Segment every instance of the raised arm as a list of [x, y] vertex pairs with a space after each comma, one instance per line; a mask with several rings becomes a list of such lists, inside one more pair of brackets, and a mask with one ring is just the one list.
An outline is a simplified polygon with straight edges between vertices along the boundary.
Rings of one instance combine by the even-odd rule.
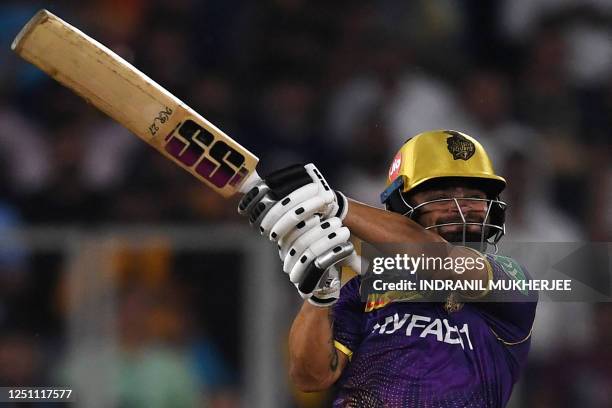
[[354, 200], [349, 200], [348, 211], [343, 223], [348, 227], [352, 234], [365, 241], [371, 243], [445, 243], [446, 241], [438, 235], [423, 228], [423, 227], [412, 220], [399, 214], [370, 206]]
[[[353, 200], [349, 200], [348, 211], [343, 221], [344, 225], [348, 227], [352, 234], [364, 241], [375, 245], [380, 244], [400, 244], [393, 246], [394, 250], [402, 251], [402, 244], [409, 244], [406, 249], [415, 250], [416, 246], [411, 244], [426, 244], [426, 249], [431, 250], [435, 247], [427, 244], [441, 244], [448, 243], [441, 236], [424, 228], [413, 220], [399, 214], [370, 206]], [[466, 268], [465, 272], [458, 274], [451, 270], [421, 271], [420, 276], [424, 278], [430, 278], [456, 280], [482, 280], [482, 287], [486, 287], [491, 276], [490, 264], [474, 262], [471, 269]], [[482, 255], [469, 248], [449, 245], [446, 247], [439, 245], [440, 253], [432, 254], [424, 254], [431, 256], [447, 256], [453, 258], [476, 258]], [[480, 293], [467, 292], [462, 294], [470, 298], [482, 296], [486, 293]]]
[[[265, 237], [277, 243], [284, 270], [303, 298], [308, 299], [294, 320], [289, 340], [291, 376], [297, 386], [305, 392], [326, 389], [339, 378], [349, 359], [348, 355], [358, 348], [360, 333], [360, 317], [364, 310], [360, 307], [357, 282], [353, 290], [353, 301], [348, 308], [339, 311], [336, 332], [340, 330], [351, 342], [337, 345], [331, 314], [331, 306], [338, 298], [339, 285], [330, 287], [327, 277], [331, 266], [348, 256], [353, 246], [347, 242], [350, 233], [372, 244], [394, 243], [401, 244], [447, 243], [444, 239], [404, 216], [365, 205], [356, 201], [350, 201], [342, 194], [330, 188], [318, 169], [313, 164], [303, 166], [292, 166], [278, 171], [266, 177], [265, 182], [256, 186], [243, 197], [239, 206], [240, 212], [249, 216], [250, 223]], [[472, 257], [478, 255], [469, 249], [449, 246], [444, 255]], [[476, 270], [464, 272], [461, 278], [486, 277], [486, 270]], [[434, 277], [442, 279], [456, 279], [458, 275], [446, 271]]]

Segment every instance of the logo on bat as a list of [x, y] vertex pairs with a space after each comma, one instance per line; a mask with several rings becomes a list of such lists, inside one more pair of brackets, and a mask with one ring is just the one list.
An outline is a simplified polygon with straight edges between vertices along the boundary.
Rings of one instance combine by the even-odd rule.
[[243, 165], [246, 157], [221, 140], [215, 140], [215, 135], [191, 119], [187, 119], [179, 124], [166, 138], [165, 151], [185, 166], [193, 169], [197, 174], [217, 187], [222, 188], [227, 185], [236, 186], [249, 173]]

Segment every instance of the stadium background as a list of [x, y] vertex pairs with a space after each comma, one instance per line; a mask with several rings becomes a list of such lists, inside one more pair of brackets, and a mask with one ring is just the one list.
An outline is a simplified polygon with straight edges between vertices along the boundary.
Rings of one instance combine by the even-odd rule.
[[[368, 1], [204, 1], [188, 0], [4, 1], [0, 3], [0, 231], [0, 386], [65, 385], [75, 387], [81, 406], [325, 407], [326, 395], [297, 395], [287, 383], [285, 339], [287, 328], [300, 303], [280, 271], [273, 246], [261, 241], [235, 213], [236, 201], [226, 202], [9, 51], [11, 39], [35, 11], [44, 6], [115, 50], [259, 156], [262, 173], [290, 163], [314, 161], [333, 185], [355, 198], [376, 205], [390, 160], [408, 136], [433, 128], [456, 128], [478, 137], [490, 151], [496, 168], [510, 182], [503, 197], [511, 204], [506, 239], [526, 242], [609, 241], [612, 221], [610, 142], [612, 134], [612, 0], [512, 0], [488, 2], [466, 0]], [[612, 309], [610, 304], [550, 303], [539, 306], [530, 361], [510, 407], [612, 407]]]

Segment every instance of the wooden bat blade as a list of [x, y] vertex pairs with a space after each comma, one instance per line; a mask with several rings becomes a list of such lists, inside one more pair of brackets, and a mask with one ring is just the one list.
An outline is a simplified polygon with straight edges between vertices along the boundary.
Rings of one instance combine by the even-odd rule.
[[12, 48], [16, 53], [86, 100], [223, 196], [228, 197], [239, 191], [245, 192], [259, 178], [255, 169], [258, 162], [257, 157], [118, 55], [100, 43], [46, 10], [41, 10], [27, 23], [13, 41]]

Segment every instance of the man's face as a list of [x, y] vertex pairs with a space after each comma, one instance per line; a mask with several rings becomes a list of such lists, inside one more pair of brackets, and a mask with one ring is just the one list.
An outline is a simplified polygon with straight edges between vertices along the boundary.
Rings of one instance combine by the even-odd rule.
[[[413, 205], [418, 205], [428, 201], [443, 199], [452, 199], [450, 200], [427, 204], [417, 210], [414, 220], [424, 227], [438, 224], [455, 223], [461, 224], [434, 228], [430, 231], [437, 233], [449, 242], [463, 242], [463, 220], [457, 202], [466, 222], [483, 223], [487, 211], [488, 201], [466, 200], [466, 198], [486, 199], [487, 197], [484, 191], [477, 188], [461, 185], [440, 188], [432, 188], [413, 194], [411, 200]], [[466, 229], [466, 242], [481, 242], [481, 225], [468, 225]], [[452, 198], [457, 199], [456, 203]]]

